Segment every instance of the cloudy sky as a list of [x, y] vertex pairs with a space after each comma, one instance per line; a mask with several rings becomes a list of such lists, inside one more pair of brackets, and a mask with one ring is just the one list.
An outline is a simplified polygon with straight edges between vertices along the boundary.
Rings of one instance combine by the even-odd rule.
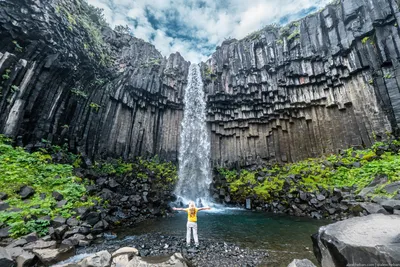
[[165, 56], [177, 51], [181, 53], [185, 59], [194, 62], [204, 61], [224, 39], [229, 38], [240, 39], [266, 25], [273, 23], [278, 23], [282, 25], [316, 11], [327, 4], [331, 0], [146, 0], [87, 0], [90, 4], [103, 9], [105, 17], [112, 27], [119, 25], [127, 25], [131, 28], [133, 35], [150, 42]]

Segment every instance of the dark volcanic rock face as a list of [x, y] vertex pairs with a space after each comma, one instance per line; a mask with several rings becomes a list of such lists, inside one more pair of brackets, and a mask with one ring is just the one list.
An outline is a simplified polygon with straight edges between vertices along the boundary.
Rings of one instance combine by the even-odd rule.
[[[396, 0], [344, 0], [283, 28], [270, 26], [239, 41], [233, 40], [225, 41], [202, 67], [208, 104], [208, 120], [211, 133], [212, 162], [218, 165], [247, 165], [262, 161], [288, 162], [335, 152], [350, 146], [368, 146], [376, 139], [385, 138], [385, 132], [399, 133], [400, 112], [399, 65], [400, 52], [399, 23], [400, 16]], [[90, 157], [105, 158], [110, 156], [130, 159], [136, 156], [159, 155], [162, 159], [176, 160], [183, 109], [182, 100], [189, 64], [177, 53], [165, 58], [150, 44], [126, 34], [116, 32], [107, 27], [82, 0], [53, 0], [49, 1], [5, 0], [0, 3], [0, 132], [16, 138], [20, 145], [39, 146], [42, 139], [61, 145], [66, 143], [74, 151]]]
[[400, 54], [399, 21], [400, 15], [395, 1], [387, 0], [344, 0], [337, 4], [331, 4], [322, 11], [309, 16], [284, 28], [270, 26], [239, 41], [235, 40], [225, 41], [203, 66], [203, 70], [208, 98], [208, 118], [212, 134], [212, 153], [214, 163], [221, 165], [230, 165], [238, 161], [241, 165], [252, 164], [258, 160], [274, 160], [280, 162], [296, 161], [302, 159], [336, 152], [340, 149], [352, 146], [368, 146], [377, 138], [384, 138], [386, 131], [398, 132], [400, 119], [400, 77], [399, 58]]
[[59, 144], [68, 143], [70, 148], [85, 155], [99, 157], [111, 156], [129, 158], [156, 154], [165, 159], [176, 160], [182, 112], [182, 98], [189, 64], [177, 53], [165, 58], [150, 44], [125, 34], [114, 32], [94, 19], [88, 6], [81, 0], [71, 1], [55, 0], [49, 1], [7, 0], [0, 3], [0, 93], [0, 132], [19, 139], [25, 145], [34, 146], [43, 139]]

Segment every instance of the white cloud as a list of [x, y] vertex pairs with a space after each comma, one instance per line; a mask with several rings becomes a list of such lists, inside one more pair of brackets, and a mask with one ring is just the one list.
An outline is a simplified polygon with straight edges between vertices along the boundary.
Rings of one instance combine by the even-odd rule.
[[[153, 43], [160, 52], [165, 56], [178, 51], [187, 60], [194, 62], [204, 61], [208, 56], [211, 47], [218, 46], [225, 38], [242, 38], [266, 25], [279, 21], [281, 17], [288, 16], [292, 19], [297, 19], [297, 12], [312, 7], [321, 8], [331, 0], [254, 0], [250, 1], [236, 0], [221, 0], [217, 1], [211, 0], [154, 0], [150, 1], [144, 0], [88, 0], [89, 3], [104, 10], [105, 17], [112, 27], [119, 25], [129, 25], [132, 29], [133, 34], [137, 37]], [[157, 21], [157, 27], [146, 14], [146, 9]], [[135, 25], [130, 21], [135, 20]]]

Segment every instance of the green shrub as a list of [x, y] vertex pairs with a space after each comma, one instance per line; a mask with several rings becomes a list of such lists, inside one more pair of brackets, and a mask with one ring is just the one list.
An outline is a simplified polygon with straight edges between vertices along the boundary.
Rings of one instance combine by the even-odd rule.
[[2, 75], [2, 79], [5, 80], [6, 80], [10, 79], [10, 75], [11, 71], [10, 69], [6, 69], [4, 74]]
[[[88, 181], [72, 175], [73, 166], [65, 164], [56, 164], [52, 163], [52, 157], [46, 153], [44, 149], [40, 152], [28, 153], [19, 147], [14, 147], [9, 144], [10, 140], [0, 135], [0, 185], [1, 191], [7, 193], [9, 197], [6, 201], [10, 206], [12, 210], [7, 210], [0, 213], [0, 222], [11, 227], [10, 232], [14, 238], [34, 231], [41, 235], [46, 234], [48, 222], [38, 219], [36, 219], [47, 215], [53, 218], [57, 216], [62, 216], [66, 218], [73, 216], [75, 213], [74, 209], [83, 206], [92, 206], [94, 199], [98, 200], [97, 198], [86, 196], [85, 185]], [[25, 185], [30, 186], [35, 190], [35, 194], [27, 200], [22, 200], [18, 193], [20, 188]], [[67, 204], [58, 209], [56, 200], [52, 196], [52, 191], [57, 191], [63, 194], [65, 200], [67, 200]], [[87, 197], [86, 201], [82, 200], [83, 195]]]
[[96, 103], [92, 102], [91, 102], [89, 106], [91, 107], [89, 108], [91, 108], [97, 112], [98, 112], [101, 106]]
[[[242, 170], [238, 173], [236, 170], [218, 169], [218, 173], [227, 179], [232, 194], [236, 200], [244, 200], [248, 195], [256, 194], [259, 198], [267, 200], [272, 200], [275, 192], [280, 192], [285, 181], [289, 181], [292, 190], [296, 190], [300, 187], [307, 191], [318, 191], [320, 187], [330, 190], [336, 187], [346, 187], [357, 186], [357, 193], [370, 184], [377, 175], [388, 175], [389, 182], [400, 181], [400, 155], [392, 152], [385, 152], [378, 157], [377, 150], [384, 146], [389, 145], [382, 142], [377, 142], [370, 149], [360, 150], [348, 149], [341, 154], [304, 160], [299, 162], [282, 165], [275, 165], [271, 167], [260, 170], [253, 171]], [[259, 171], [265, 172], [266, 178], [261, 182], [254, 178]], [[287, 178], [292, 175], [300, 175], [299, 181], [296, 185], [291, 179]], [[390, 145], [400, 146], [400, 142], [395, 140]], [[378, 190], [373, 194], [385, 194], [382, 190]], [[353, 166], [355, 162], [359, 163], [360, 167]]]

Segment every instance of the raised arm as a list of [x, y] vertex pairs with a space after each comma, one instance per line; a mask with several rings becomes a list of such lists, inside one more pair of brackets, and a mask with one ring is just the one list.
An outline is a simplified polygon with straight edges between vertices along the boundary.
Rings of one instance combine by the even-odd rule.
[[173, 207], [173, 210], [178, 211], [185, 211], [185, 209], [183, 208], [179, 208]]
[[203, 210], [209, 210], [212, 208], [208, 207], [204, 207], [202, 208], [198, 208], [198, 211]]

